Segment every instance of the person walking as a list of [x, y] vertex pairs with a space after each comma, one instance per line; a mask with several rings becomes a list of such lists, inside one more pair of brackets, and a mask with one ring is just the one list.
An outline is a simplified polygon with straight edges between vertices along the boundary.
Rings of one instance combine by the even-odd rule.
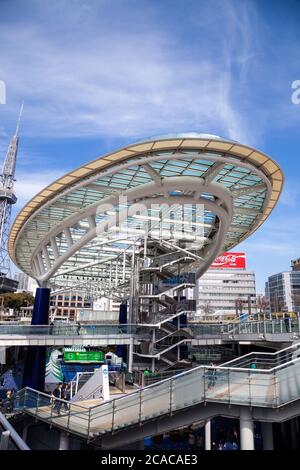
[[68, 403], [65, 403], [70, 400], [70, 388], [69, 384], [64, 383], [62, 386], [62, 394], [61, 398], [66, 401], [62, 404], [64, 405], [64, 410], [67, 411], [68, 411], [69, 408]]
[[213, 363], [212, 362], [209, 370], [208, 368], [208, 380], [209, 378], [208, 385], [208, 389], [214, 387], [216, 380], [216, 373], [215, 364]]
[[58, 413], [56, 414], [60, 414], [60, 413], [62, 402], [60, 401], [62, 398], [62, 383], [59, 383], [55, 388], [53, 391], [52, 396], [54, 403], [53, 409]]
[[11, 413], [13, 412], [14, 402], [13, 390], [9, 389], [6, 394], [6, 398], [5, 409], [6, 413]]
[[[61, 393], [61, 398], [62, 400], [66, 400], [66, 383], [64, 383], [62, 384]], [[61, 404], [63, 405], [65, 410], [69, 409], [68, 408], [67, 404], [65, 402]]]
[[81, 324], [78, 320], [77, 325], [77, 334], [80, 335], [81, 325]]
[[286, 332], [289, 332], [290, 323], [290, 319], [287, 313], [286, 313], [284, 317], [284, 320]]
[[238, 435], [237, 432], [235, 428], [233, 428], [232, 431], [232, 441], [233, 443], [237, 443], [238, 439]]

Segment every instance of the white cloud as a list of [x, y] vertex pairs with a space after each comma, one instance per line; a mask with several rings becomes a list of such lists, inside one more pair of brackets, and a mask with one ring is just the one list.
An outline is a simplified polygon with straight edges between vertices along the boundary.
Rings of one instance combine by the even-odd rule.
[[48, 170], [41, 172], [19, 172], [18, 179], [15, 184], [15, 192], [18, 199], [15, 208], [16, 210], [20, 210], [28, 201], [40, 191], [53, 181], [61, 176], [65, 172], [61, 171], [53, 171]]
[[289, 179], [288, 184], [285, 184], [283, 191], [280, 197], [279, 204], [285, 206], [289, 208], [294, 209], [299, 207], [300, 191], [299, 182], [290, 178]]
[[[214, 37], [216, 44], [217, 56], [214, 49], [209, 50], [209, 38], [201, 37], [194, 32], [194, 42], [177, 40], [176, 33], [166, 27], [162, 19], [157, 23], [157, 10], [146, 3], [144, 14], [128, 14], [122, 2], [116, 4], [121, 19], [114, 19], [114, 8], [110, 2], [84, 2], [82, 8], [76, 0], [68, 25], [65, 29], [64, 4], [55, 3], [54, 10], [49, 10], [49, 24], [54, 11], [56, 15], [55, 26], [43, 23], [41, 27], [35, 22], [20, 25], [12, 31], [10, 25], [3, 26], [0, 32], [0, 42], [2, 46], [1, 71], [10, 90], [17, 96], [25, 98], [24, 131], [27, 135], [52, 136], [126, 136], [133, 137], [182, 130], [194, 130], [207, 131], [250, 143], [253, 139], [254, 125], [241, 113], [239, 103], [244, 91], [247, 73], [255, 40], [250, 24], [253, 9], [246, 5], [218, 2], [217, 14], [218, 22]], [[232, 79], [238, 64], [240, 69], [239, 76]], [[32, 5], [37, 9], [39, 3], [32, 1]]]

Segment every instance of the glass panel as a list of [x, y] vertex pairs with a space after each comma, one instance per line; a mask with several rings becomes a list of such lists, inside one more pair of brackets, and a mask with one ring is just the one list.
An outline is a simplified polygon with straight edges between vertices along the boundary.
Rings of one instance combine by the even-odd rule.
[[283, 368], [276, 372], [276, 385], [279, 405], [299, 398], [300, 394], [300, 365], [299, 360], [294, 366], [290, 367]]
[[263, 406], [273, 406], [275, 402], [275, 395], [274, 378], [273, 374], [269, 374], [253, 370], [251, 371], [250, 384], [250, 400], [252, 405]]
[[115, 401], [114, 410], [114, 429], [130, 425], [135, 424], [139, 422], [140, 414], [140, 393], [134, 393], [123, 398]]
[[52, 423], [58, 422], [66, 428], [71, 430], [76, 434], [84, 435], [84, 436], [88, 435], [89, 423], [89, 410], [78, 405], [74, 403], [69, 403], [69, 410], [65, 409], [65, 403], [62, 403], [61, 412], [61, 416], [54, 418], [52, 414]]
[[90, 411], [90, 435], [101, 433], [108, 431], [112, 429], [113, 421], [113, 403], [114, 402], [110, 401], [99, 406], [91, 408]]
[[172, 401], [172, 410], [180, 409], [193, 404], [203, 401], [204, 397], [204, 368], [200, 368], [183, 375], [175, 376], [172, 380], [173, 384]]
[[149, 419], [158, 416], [162, 415], [170, 411], [170, 381], [167, 381], [160, 384], [144, 389], [142, 393], [142, 415], [143, 419]]
[[222, 369], [207, 367], [205, 370], [205, 398], [207, 401], [230, 402], [229, 388], [228, 377], [228, 372], [226, 369]]

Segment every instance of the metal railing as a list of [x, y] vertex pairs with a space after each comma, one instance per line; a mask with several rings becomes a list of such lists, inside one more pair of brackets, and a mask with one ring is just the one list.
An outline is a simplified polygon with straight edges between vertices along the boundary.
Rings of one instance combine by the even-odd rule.
[[77, 372], [73, 379], [70, 382], [70, 398], [73, 398], [74, 395], [77, 394], [78, 390], [92, 377], [94, 373], [94, 371], [90, 371], [86, 372]]
[[[34, 416], [75, 434], [82, 435], [89, 439], [98, 435], [109, 433], [153, 419], [159, 416], [172, 414], [187, 407], [206, 402], [212, 402], [250, 406], [275, 408], [296, 400], [300, 399], [300, 343], [287, 349], [274, 353], [273, 357], [288, 357], [288, 352], [292, 353], [292, 359], [271, 368], [261, 368], [239, 367], [235, 361], [229, 362], [230, 366], [226, 365], [216, 367], [208, 366], [199, 366], [148, 386], [130, 394], [88, 408], [82, 404], [70, 403], [60, 400], [55, 400], [54, 407], [51, 403], [51, 398], [45, 394], [28, 388], [22, 390], [16, 394], [16, 406]], [[59, 406], [63, 411], [59, 415], [55, 407], [57, 402], [62, 402]], [[256, 359], [265, 355], [265, 353], [256, 353]], [[249, 359], [249, 355], [245, 355], [241, 360]]]
[[[181, 311], [162, 319], [158, 324], [91, 324], [78, 326], [76, 323], [63, 325], [24, 325], [20, 324], [4, 325], [0, 325], [0, 337], [8, 335], [31, 336], [91, 336], [119, 336], [124, 335], [141, 338], [149, 338], [153, 328], [161, 328], [163, 324], [168, 325], [170, 321], [183, 314], [191, 313], [187, 311]], [[284, 320], [280, 319], [276, 320], [256, 321], [233, 323], [218, 323], [212, 324], [191, 322], [186, 325], [177, 325], [177, 329], [184, 328], [190, 330], [194, 337], [198, 338], [207, 336], [228, 339], [233, 339], [238, 336], [245, 335], [261, 336], [270, 335], [280, 335], [284, 334], [293, 335], [300, 335], [300, 316], [299, 318]]]
[[146, 330], [141, 328], [139, 325], [125, 324], [91, 324], [78, 326], [75, 322], [74, 324], [60, 325], [5, 325], [0, 325], [0, 335], [23, 335], [64, 336], [68, 336], [89, 335], [93, 336], [124, 335], [130, 335], [143, 334]]
[[248, 368], [254, 365], [262, 369], [271, 369], [278, 366], [283, 365], [299, 358], [300, 356], [300, 342], [275, 352], [251, 352], [241, 357], [236, 358], [222, 364], [222, 366], [237, 367], [244, 367]]
[[224, 323], [222, 324], [218, 323], [214, 324], [196, 323], [189, 323], [188, 326], [192, 331], [195, 336], [219, 336], [226, 335], [230, 336], [241, 335], [254, 335], [277, 334], [286, 334], [300, 333], [300, 317], [299, 318], [283, 320], [279, 319], [260, 321], [255, 321], [232, 323]]
[[2, 413], [0, 411], [0, 450], [31, 450], [15, 430]]

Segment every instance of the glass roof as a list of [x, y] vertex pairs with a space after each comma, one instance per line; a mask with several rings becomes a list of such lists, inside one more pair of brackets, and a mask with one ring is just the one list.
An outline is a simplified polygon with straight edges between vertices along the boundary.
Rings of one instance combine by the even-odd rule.
[[[130, 154], [130, 146], [124, 157], [119, 150], [120, 157], [108, 156], [103, 158], [111, 159], [107, 168], [96, 170], [90, 175], [83, 175], [73, 182], [70, 175], [70, 182], [61, 188], [59, 192], [44, 196], [45, 200], [26, 222], [21, 224], [19, 229], [12, 227], [11, 239], [16, 230], [21, 230], [14, 249], [15, 259], [20, 268], [33, 277], [37, 277], [33, 259], [43, 239], [47, 239], [49, 233], [55, 232], [55, 228], [66, 225], [68, 220], [79, 219], [69, 224], [69, 233], [63, 229], [55, 236], [57, 254], [53, 248], [53, 244], [48, 241], [40, 254], [39, 261], [45, 271], [53, 266], [57, 257], [61, 257], [68, 252], [71, 243], [76, 244], [88, 234], [90, 221], [85, 212], [113, 195], [125, 194], [129, 190], [145, 187], [156, 180], [166, 181], [174, 177], [192, 177], [210, 181], [219, 186], [226, 189], [233, 199], [233, 214], [223, 247], [223, 251], [229, 250], [246, 237], [265, 219], [274, 206], [281, 190], [283, 178], [278, 166], [254, 150], [250, 148], [258, 163], [234, 152], [230, 153], [227, 149], [229, 144], [245, 153], [248, 148], [229, 140], [209, 134], [197, 133], [185, 133], [156, 137], [133, 144], [137, 149], [153, 141], [155, 145], [145, 152], [143, 148]], [[115, 272], [114, 276], [123, 282], [130, 278], [131, 271], [124, 258], [133, 248], [133, 244], [141, 244], [144, 233], [136, 231], [136, 219], [128, 216], [127, 225], [132, 231], [124, 241], [119, 230], [119, 237], [105, 236], [89, 240], [64, 261], [52, 276], [56, 286], [67, 281], [68, 271], [73, 271], [69, 278], [85, 277], [89, 280], [107, 278], [109, 270]], [[212, 211], [207, 209], [197, 218], [196, 222], [203, 225], [203, 236], [189, 242], [205, 245], [214, 231], [217, 218]], [[188, 147], [178, 150], [178, 143], [172, 140], [171, 148], [155, 148], [157, 140], [161, 141], [165, 139], [186, 139]], [[202, 148], [201, 140], [193, 145], [193, 139], [212, 139], [215, 148]], [[173, 197], [190, 196], [189, 191], [183, 192], [174, 187], [168, 194]], [[154, 210], [149, 210], [145, 217], [149, 220], [158, 217]], [[216, 199], [210, 193], [202, 190], [201, 196], [210, 200]], [[96, 224], [104, 220], [107, 215], [99, 214], [95, 216]], [[273, 170], [274, 176], [263, 168], [264, 164]], [[165, 193], [158, 191], [156, 195], [164, 197]], [[153, 232], [164, 229], [163, 224]], [[220, 145], [225, 145], [226, 152], [221, 149]]]
[[152, 136], [137, 142], [135, 143], [138, 143], [148, 141], [157, 141], [166, 139], [170, 139], [191, 138], [210, 139], [217, 140], [221, 140], [227, 142], [237, 142], [217, 135], [199, 132], [185, 132], [183, 133], [174, 133], [159, 135]]

